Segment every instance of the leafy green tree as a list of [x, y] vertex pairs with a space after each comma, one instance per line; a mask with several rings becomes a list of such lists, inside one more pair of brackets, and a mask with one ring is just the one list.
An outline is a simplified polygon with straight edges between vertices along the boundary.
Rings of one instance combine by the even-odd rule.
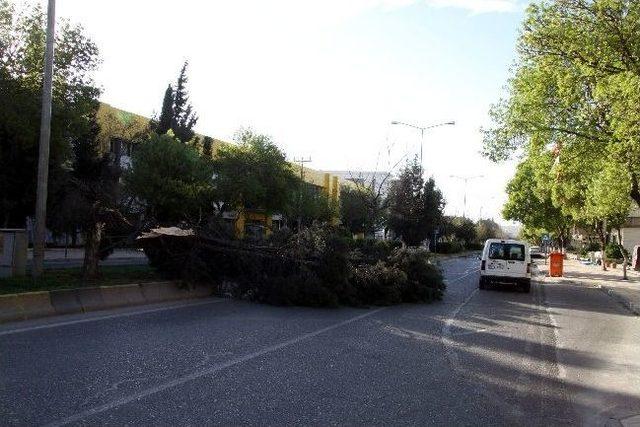
[[360, 233], [371, 234], [382, 227], [384, 219], [383, 212], [383, 207], [379, 197], [374, 192], [371, 188], [363, 186], [356, 186], [342, 185], [340, 192], [340, 216], [342, 224], [345, 227], [352, 233], [356, 234]]
[[[0, 0], [0, 100], [0, 158], [0, 225], [4, 227], [24, 227], [26, 217], [34, 213], [41, 103], [41, 87], [45, 45], [46, 15], [38, 5], [17, 10], [8, 0]], [[99, 61], [97, 47], [85, 34], [81, 27], [65, 21], [58, 21], [56, 28], [56, 54], [54, 60], [55, 77], [53, 83], [53, 92], [50, 149], [50, 177], [49, 182], [52, 195], [60, 184], [59, 178], [65, 175], [63, 166], [70, 162], [72, 153], [70, 141], [79, 138], [91, 131], [91, 119], [98, 106], [99, 89], [95, 85], [91, 76]], [[55, 203], [54, 197], [49, 197], [50, 203]]]
[[100, 153], [99, 128], [94, 116], [91, 131], [72, 142], [73, 156], [72, 168], [65, 175], [64, 185], [59, 186], [50, 214], [50, 226], [53, 230], [60, 229], [65, 232], [80, 230], [84, 236], [85, 246], [83, 272], [84, 278], [95, 278], [98, 274], [98, 261], [110, 254], [112, 248], [104, 248], [103, 240], [108, 229], [116, 224], [127, 223], [118, 206], [120, 169], [111, 153]]
[[495, 238], [503, 238], [504, 234], [500, 226], [496, 222], [491, 219], [479, 219], [476, 224], [476, 238], [478, 242], [483, 243], [488, 239]]
[[[530, 158], [551, 158], [546, 184], [552, 205], [560, 210], [563, 216], [570, 217], [578, 224], [589, 226], [598, 234], [603, 251], [611, 223], [616, 221], [619, 204], [626, 204], [630, 198], [640, 204], [640, 131], [638, 106], [640, 83], [639, 51], [640, 3], [632, 0], [564, 0], [534, 3], [528, 8], [521, 37], [518, 42], [519, 59], [509, 86], [508, 96], [492, 108], [493, 127], [485, 131], [484, 153], [491, 159], [500, 160], [518, 152]], [[601, 171], [607, 168], [613, 169], [612, 176], [623, 177], [624, 185], [610, 183], [606, 186], [619, 202], [602, 204], [600, 195], [603, 187]], [[534, 164], [534, 170], [541, 171], [540, 164]], [[626, 192], [615, 193], [612, 188]]]
[[295, 201], [296, 190], [298, 186], [298, 180], [290, 163], [286, 161], [285, 155], [271, 140], [268, 136], [258, 134], [248, 129], [243, 129], [238, 132], [235, 139], [237, 144], [221, 145], [213, 162], [216, 177], [215, 181], [216, 191], [223, 210], [263, 209], [267, 214], [290, 211]]
[[435, 181], [431, 177], [425, 182], [422, 176], [423, 171], [416, 159], [411, 163], [406, 165], [397, 179], [391, 184], [387, 198], [388, 213], [387, 224], [392, 231], [409, 245], [416, 246], [420, 244], [428, 237], [432, 235], [435, 229], [442, 219], [445, 202], [441, 192], [436, 186]]
[[131, 168], [124, 175], [125, 186], [129, 194], [137, 198], [145, 207], [147, 217], [162, 225], [173, 225], [181, 221], [199, 223], [212, 213], [213, 203], [217, 200], [214, 191], [212, 163], [201, 157], [196, 150], [168, 135], [158, 135], [153, 133], [148, 140], [138, 144], [133, 154]]
[[298, 228], [311, 226], [316, 221], [323, 223], [329, 223], [336, 215], [336, 208], [333, 204], [328, 194], [316, 186], [298, 178], [296, 185], [293, 200], [287, 211], [283, 211], [292, 221], [296, 221]]
[[603, 268], [607, 268], [604, 261], [607, 240], [605, 235], [612, 229], [618, 229], [618, 243], [624, 258], [623, 272], [625, 280], [627, 278], [626, 269], [627, 258], [626, 253], [621, 244], [622, 240], [620, 233], [620, 229], [627, 220], [632, 202], [630, 197], [620, 197], [630, 193], [633, 179], [629, 173], [618, 168], [616, 164], [605, 165], [602, 172], [595, 177], [588, 189], [585, 219], [591, 219], [591, 223], [595, 225], [600, 239], [603, 256]]
[[[529, 157], [518, 165], [515, 175], [508, 184], [506, 190], [508, 199], [503, 208], [503, 217], [508, 220], [519, 221], [530, 231], [534, 233], [528, 237], [539, 236], [548, 233], [557, 239], [561, 247], [565, 246], [570, 236], [571, 227], [574, 223], [573, 218], [567, 215], [559, 208], [554, 205], [551, 194], [545, 186], [545, 182], [550, 178], [547, 173], [549, 165], [544, 163], [536, 162], [535, 158]], [[536, 166], [540, 169], [536, 172]]]
[[459, 241], [462, 242], [465, 247], [467, 247], [476, 240], [476, 230], [475, 223], [471, 220], [467, 218], [463, 217], [453, 217], [451, 220], [452, 232], [453, 236]]

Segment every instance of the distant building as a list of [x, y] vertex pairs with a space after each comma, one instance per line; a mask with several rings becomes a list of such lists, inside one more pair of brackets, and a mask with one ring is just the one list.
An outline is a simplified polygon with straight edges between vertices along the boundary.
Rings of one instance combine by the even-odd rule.
[[351, 182], [359, 186], [372, 187], [376, 193], [377, 192], [384, 196], [388, 193], [389, 187], [392, 181], [392, 175], [388, 172], [366, 171], [323, 171], [325, 172], [338, 177], [344, 182]]
[[[115, 108], [102, 102], [98, 114], [98, 120], [101, 126], [101, 145], [111, 153], [115, 161], [124, 169], [131, 167], [131, 156], [135, 148], [132, 140], [148, 131], [149, 119], [144, 117]], [[281, 214], [267, 215], [263, 209], [245, 209], [235, 211], [227, 211], [223, 213], [223, 218], [233, 224], [236, 236], [257, 238], [269, 236], [273, 231], [278, 230], [285, 224], [285, 217]], [[333, 174], [305, 168], [302, 174], [304, 180], [319, 191], [323, 192], [329, 197], [330, 203], [337, 203], [339, 196], [339, 177]], [[219, 146], [232, 143], [211, 137], [213, 141], [212, 148], [212, 156], [216, 156]], [[293, 168], [299, 171], [299, 166], [294, 164]], [[197, 134], [201, 139], [206, 136]]]

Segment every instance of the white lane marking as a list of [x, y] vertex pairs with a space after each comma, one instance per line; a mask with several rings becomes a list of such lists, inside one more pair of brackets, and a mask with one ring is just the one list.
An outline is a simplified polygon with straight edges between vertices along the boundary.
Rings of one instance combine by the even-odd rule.
[[64, 326], [92, 322], [123, 317], [128, 317], [163, 311], [172, 310], [224, 302], [224, 299], [219, 299], [213, 300], [195, 302], [176, 305], [165, 306], [156, 308], [108, 315], [71, 320], [27, 327], [0, 331], [0, 336], [15, 334]]
[[449, 284], [455, 282], [471, 275], [481, 270], [479, 268], [475, 268], [475, 269], [460, 276], [449, 280], [450, 279], [445, 279], [444, 281]]
[[461, 336], [475, 334], [485, 332], [490, 329], [486, 328], [480, 328], [482, 329], [467, 330], [469, 331], [460, 332], [452, 334], [452, 336]]
[[196, 371], [192, 373], [161, 384], [89, 409], [59, 420], [55, 421], [46, 425], [48, 427], [61, 426], [82, 420], [90, 416], [110, 410], [166, 390], [223, 370], [273, 352], [311, 338], [334, 329], [344, 326], [370, 316], [387, 308], [383, 307], [329, 326], [304, 334], [282, 342], [225, 362], [216, 364], [209, 368]]
[[442, 336], [446, 354], [449, 361], [454, 368], [454, 369], [458, 370], [459, 366], [459, 362], [458, 357], [453, 348], [455, 344], [451, 338], [453, 335], [451, 331], [453, 324], [461, 309], [475, 296], [479, 289], [475, 288], [467, 297], [464, 301], [455, 308], [443, 324], [441, 331], [441, 336]]
[[542, 287], [542, 283], [539, 283], [541, 294], [540, 301], [541, 299], [541, 305], [544, 309], [550, 320], [554, 337], [555, 343], [555, 353], [556, 363], [558, 370], [559, 377], [564, 381], [567, 377], [566, 370], [561, 361], [561, 356], [560, 352], [561, 348], [561, 339], [559, 335], [559, 329], [558, 324], [554, 316], [550, 310], [547, 302], [546, 295]]
[[[451, 330], [454, 323], [460, 312], [473, 298], [477, 294], [479, 289], [476, 287], [467, 297], [466, 299], [455, 308], [442, 324], [441, 332], [442, 342], [447, 359], [454, 372], [463, 377], [466, 375], [464, 368], [461, 364], [457, 353], [455, 349], [456, 347], [453, 337], [457, 337], [463, 334], [453, 334]], [[503, 396], [497, 395], [488, 388], [482, 387], [480, 392], [492, 401], [496, 405], [501, 407], [507, 414], [515, 414], [521, 417], [523, 413], [521, 409], [505, 401]], [[470, 273], [464, 276], [472, 274]]]

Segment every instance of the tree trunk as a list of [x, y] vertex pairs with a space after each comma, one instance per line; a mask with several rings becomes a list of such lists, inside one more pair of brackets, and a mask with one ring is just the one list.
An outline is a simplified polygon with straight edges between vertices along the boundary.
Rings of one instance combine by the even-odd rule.
[[558, 232], [558, 239], [560, 246], [560, 252], [564, 254], [565, 250], [565, 236], [561, 229]]
[[635, 202], [639, 207], [640, 205], [640, 185], [638, 177], [635, 173], [632, 172], [631, 175], [632, 186], [630, 196]]
[[627, 268], [628, 258], [625, 249], [622, 244], [622, 238], [621, 231], [618, 227], [617, 235], [618, 233], [618, 244], [622, 254], [623, 258], [623, 280], [628, 280], [627, 272]]
[[601, 249], [602, 269], [603, 271], [607, 271], [606, 264], [606, 255], [605, 251], [606, 247], [606, 231], [604, 222], [603, 222], [599, 225], [598, 229], [598, 233], [601, 245]]
[[94, 278], [98, 275], [99, 269], [98, 265], [100, 257], [100, 245], [104, 228], [104, 222], [96, 222], [87, 230], [85, 240], [85, 248], [83, 270], [83, 275], [84, 279], [90, 279]]

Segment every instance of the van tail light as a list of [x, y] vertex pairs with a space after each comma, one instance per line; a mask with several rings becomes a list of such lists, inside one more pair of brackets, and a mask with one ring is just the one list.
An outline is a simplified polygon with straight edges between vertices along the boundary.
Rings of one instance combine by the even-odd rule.
[[486, 260], [482, 260], [481, 263], [481, 270], [484, 271], [486, 266]]
[[527, 274], [530, 274], [531, 272], [531, 263], [528, 263], [527, 266]]

